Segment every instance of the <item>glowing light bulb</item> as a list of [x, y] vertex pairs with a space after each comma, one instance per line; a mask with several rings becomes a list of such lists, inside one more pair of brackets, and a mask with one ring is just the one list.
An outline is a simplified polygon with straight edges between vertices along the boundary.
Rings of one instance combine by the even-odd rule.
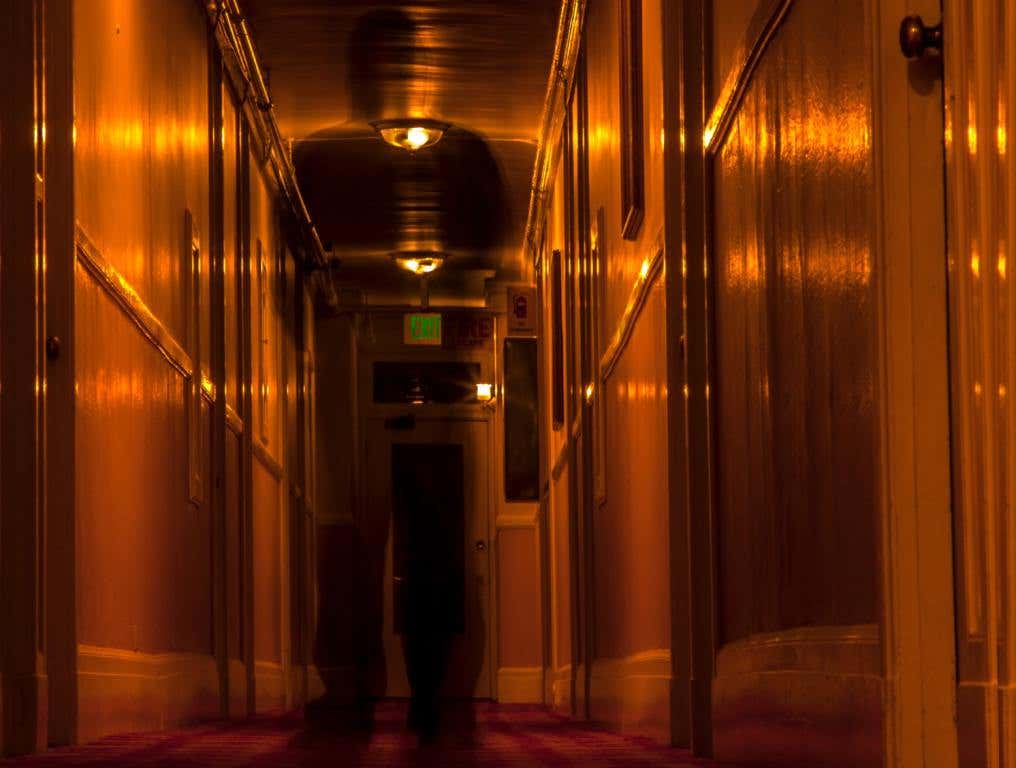
[[492, 400], [493, 396], [493, 385], [490, 383], [476, 383], [476, 397], [478, 401], [485, 402]]
[[418, 149], [428, 143], [430, 137], [428, 132], [425, 128], [418, 126], [414, 126], [407, 131], [406, 138], [406, 142], [413, 150]]
[[434, 145], [440, 141], [449, 127], [449, 124], [433, 120], [419, 119], [397, 119], [377, 121], [370, 124], [384, 141], [393, 146], [412, 152]]
[[446, 255], [439, 252], [430, 252], [406, 251], [392, 254], [394, 260], [401, 268], [418, 275], [428, 274], [436, 270], [442, 265]]

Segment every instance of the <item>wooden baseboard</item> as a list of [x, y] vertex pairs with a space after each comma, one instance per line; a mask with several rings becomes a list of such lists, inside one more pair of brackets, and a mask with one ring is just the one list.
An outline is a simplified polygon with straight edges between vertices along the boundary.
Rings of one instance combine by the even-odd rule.
[[289, 699], [287, 707], [291, 709], [303, 706], [307, 701], [308, 681], [306, 665], [297, 665], [295, 664], [290, 667], [288, 677], [288, 683]]
[[48, 705], [48, 678], [45, 674], [31, 673], [23, 675], [9, 676], [0, 680], [0, 755], [19, 755], [28, 754], [45, 749], [47, 745]]
[[[1009, 686], [983, 682], [962, 682], [957, 689], [957, 721], [959, 760], [961, 766], [990, 766], [1002, 744], [1007, 750], [1009, 745], [1016, 744], [1016, 690]], [[994, 735], [989, 735], [989, 724], [992, 720], [992, 711], [995, 707], [997, 712], [998, 732]]]
[[500, 667], [497, 673], [497, 700], [502, 703], [543, 703], [543, 669], [539, 667]]
[[229, 685], [228, 716], [232, 718], [242, 718], [248, 716], [247, 691], [248, 687], [247, 674], [247, 668], [242, 660], [230, 658], [227, 663], [227, 670]]
[[640, 734], [664, 742], [670, 741], [671, 656], [669, 649], [652, 649], [619, 659], [604, 659], [593, 661], [590, 682], [590, 711], [592, 718], [624, 732]]
[[255, 661], [255, 703], [256, 713], [268, 712], [280, 710], [286, 708], [287, 701], [286, 674], [283, 666], [277, 662]]
[[184, 722], [219, 716], [219, 682], [216, 661], [212, 655], [177, 653], [149, 654], [119, 649], [78, 645], [78, 741], [84, 743], [115, 733], [162, 730]]
[[554, 710], [567, 714], [571, 714], [572, 706], [572, 693], [571, 682], [573, 674], [572, 665], [568, 664], [551, 670], [549, 685], [550, 692], [549, 703]]
[[744, 765], [820, 765], [830, 768], [863, 768], [881, 766], [883, 746], [881, 654], [877, 625], [840, 627], [811, 627], [753, 636], [722, 647], [717, 656], [716, 676], [713, 682], [713, 716], [714, 752], [717, 759]]

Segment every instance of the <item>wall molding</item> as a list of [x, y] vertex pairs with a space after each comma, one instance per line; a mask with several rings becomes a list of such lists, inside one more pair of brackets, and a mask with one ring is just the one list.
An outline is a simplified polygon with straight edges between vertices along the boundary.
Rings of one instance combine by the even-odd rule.
[[227, 403], [225, 406], [225, 421], [227, 428], [237, 436], [242, 436], [244, 429], [244, 421], [233, 407]]
[[726, 644], [717, 651], [716, 677], [753, 673], [789, 671], [829, 674], [881, 675], [881, 648], [878, 624], [803, 627], [777, 632], [758, 634]]
[[559, 667], [550, 669], [546, 683], [549, 691], [549, 699], [546, 703], [556, 710], [571, 713], [571, 689], [573, 674], [573, 668], [571, 664], [566, 664]]
[[[534, 528], [539, 525], [539, 512], [538, 508], [528, 512], [515, 512], [500, 514], [495, 517], [495, 528], [499, 530], [504, 529], [523, 529]], [[528, 502], [527, 505], [537, 506], [532, 502]]]
[[669, 649], [651, 649], [620, 658], [598, 659], [592, 663], [590, 682], [590, 709], [592, 718], [627, 732], [637, 733], [666, 742], [670, 739], [670, 706], [672, 671], [671, 654]]
[[129, 282], [104, 256], [79, 225], [76, 227], [75, 240], [77, 259], [96, 282], [119, 307], [141, 333], [182, 376], [188, 379], [193, 377], [195, 369], [193, 360], [182, 345], [156, 316]]
[[647, 303], [652, 290], [663, 271], [664, 259], [663, 231], [657, 237], [650, 256], [643, 260], [641, 270], [632, 287], [628, 301], [608, 345], [599, 362], [599, 379], [601, 384], [606, 383], [619, 362], [632, 337], [643, 310]]
[[543, 703], [543, 668], [538, 666], [533, 667], [500, 667], [497, 671], [497, 701], [501, 703]]
[[793, 6], [795, 0], [761, 0], [750, 22], [744, 41], [734, 58], [735, 64], [728, 73], [722, 89], [710, 115], [703, 133], [703, 144], [707, 154], [714, 154], [723, 144], [758, 65], [781, 24]]
[[255, 660], [254, 668], [256, 712], [265, 712], [285, 707], [287, 699], [287, 673], [283, 663], [259, 660]]
[[116, 648], [79, 644], [77, 656], [78, 706], [78, 742], [88, 742], [113, 733], [162, 730], [185, 721], [216, 717], [220, 714], [218, 663], [212, 654], [182, 653], [145, 653]]
[[285, 475], [284, 468], [280, 462], [269, 451], [260, 440], [251, 440], [252, 453], [258, 461], [276, 480], [281, 481]]

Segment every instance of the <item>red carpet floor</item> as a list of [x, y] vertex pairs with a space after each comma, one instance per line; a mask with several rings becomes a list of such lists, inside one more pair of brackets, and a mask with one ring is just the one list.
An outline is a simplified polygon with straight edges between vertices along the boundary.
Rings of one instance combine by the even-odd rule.
[[216, 723], [163, 733], [122, 735], [81, 747], [58, 749], [25, 758], [0, 760], [0, 768], [96, 766], [180, 767], [271, 766], [275, 768], [331, 766], [442, 768], [521, 768], [531, 766], [598, 768], [639, 768], [661, 766], [669, 768], [709, 767], [717, 764], [691, 758], [684, 752], [668, 749], [642, 738], [621, 735], [557, 716], [538, 708], [477, 703], [472, 715], [455, 716], [436, 744], [418, 747], [415, 736], [405, 729], [405, 708], [397, 703], [383, 703], [376, 710], [373, 729], [367, 733], [332, 722], [307, 723], [301, 713], [256, 718], [239, 723]]

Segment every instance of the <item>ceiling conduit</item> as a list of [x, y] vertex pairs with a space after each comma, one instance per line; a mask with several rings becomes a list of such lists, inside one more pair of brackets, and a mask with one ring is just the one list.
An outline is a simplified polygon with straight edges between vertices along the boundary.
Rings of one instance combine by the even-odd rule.
[[265, 160], [270, 164], [289, 211], [304, 236], [306, 252], [305, 265], [313, 272], [327, 276], [320, 284], [329, 307], [339, 303], [329, 272], [325, 251], [299, 189], [287, 144], [281, 135], [261, 66], [245, 19], [236, 0], [211, 0], [204, 5], [228, 75], [241, 93], [245, 104], [255, 108], [245, 110], [265, 152]]
[[562, 0], [554, 51], [554, 55], [543, 108], [523, 248], [529, 251], [529, 258], [539, 267], [539, 241], [545, 218], [545, 200], [554, 177], [559, 156], [560, 136], [567, 109], [568, 98], [575, 75], [587, 0]]

